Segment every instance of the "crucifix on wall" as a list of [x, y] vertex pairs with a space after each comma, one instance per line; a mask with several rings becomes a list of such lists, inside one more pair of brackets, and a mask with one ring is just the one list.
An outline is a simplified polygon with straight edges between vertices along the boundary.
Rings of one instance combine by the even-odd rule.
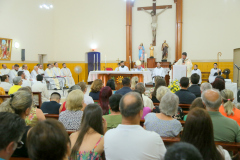
[[[152, 29], [152, 42], [153, 46], [156, 46], [156, 36], [157, 26], [158, 26], [157, 24], [158, 16], [166, 10], [172, 8], [172, 5], [166, 5], [160, 6], [156, 6], [156, 0], [153, 0], [153, 6], [151, 7], [138, 7], [137, 11], [138, 10], [139, 11], [144, 11], [149, 14], [151, 15], [152, 19], [151, 27]], [[164, 10], [158, 13], [156, 13], [156, 9], [164, 9]], [[150, 12], [146, 10], [148, 10], [153, 10]]]

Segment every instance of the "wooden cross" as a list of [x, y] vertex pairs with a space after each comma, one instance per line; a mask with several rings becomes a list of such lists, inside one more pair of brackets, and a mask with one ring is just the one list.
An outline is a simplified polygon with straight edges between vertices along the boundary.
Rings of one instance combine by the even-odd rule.
[[[143, 7], [138, 7], [137, 9], [138, 11], [147, 10], [152, 10], [152, 17], [155, 16], [156, 16], [156, 10], [159, 9], [168, 9], [172, 8], [172, 5], [168, 5], [156, 6], [156, 0], [153, 0], [153, 6]], [[155, 36], [152, 43], [154, 47], [155, 45], [156, 47], [156, 34], [155, 35]], [[156, 31], [155, 29], [155, 34], [156, 32]]]

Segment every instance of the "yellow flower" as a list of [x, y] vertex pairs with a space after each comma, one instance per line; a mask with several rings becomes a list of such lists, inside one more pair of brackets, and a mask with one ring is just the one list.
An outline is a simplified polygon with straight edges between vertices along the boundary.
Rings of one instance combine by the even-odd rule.
[[173, 85], [170, 86], [173, 87]]

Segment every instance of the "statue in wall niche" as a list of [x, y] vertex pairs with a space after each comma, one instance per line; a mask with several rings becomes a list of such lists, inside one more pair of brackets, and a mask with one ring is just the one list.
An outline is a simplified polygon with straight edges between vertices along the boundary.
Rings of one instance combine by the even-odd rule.
[[139, 50], [139, 59], [140, 61], [144, 60], [144, 56], [145, 48], [144, 49], [143, 43], [141, 43], [138, 48]]
[[165, 62], [167, 61], [168, 55], [168, 49], [169, 47], [167, 43], [166, 44], [166, 39], [162, 45], [162, 49], [161, 47], [162, 53], [162, 61]]

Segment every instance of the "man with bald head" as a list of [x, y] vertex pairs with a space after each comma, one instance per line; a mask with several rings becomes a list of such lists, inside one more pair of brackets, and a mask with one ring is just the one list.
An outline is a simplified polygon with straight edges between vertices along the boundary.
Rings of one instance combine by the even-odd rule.
[[208, 112], [212, 120], [214, 133], [214, 140], [217, 141], [237, 142], [240, 142], [240, 128], [235, 120], [228, 118], [224, 116], [219, 112], [219, 108], [221, 105], [222, 100], [220, 94], [218, 90], [212, 89], [211, 89], [204, 91], [202, 94], [202, 98], [203, 102], [206, 107], [206, 109]]
[[122, 117], [122, 124], [119, 124], [117, 128], [109, 130], [104, 137], [104, 148], [106, 156], [106, 159], [111, 159], [118, 160], [122, 159], [127, 160], [137, 159], [152, 160], [158, 160], [163, 159], [166, 149], [162, 140], [160, 136], [156, 132], [147, 131], [140, 126], [140, 120], [142, 116], [143, 112], [143, 102], [141, 97], [139, 93], [135, 92], [130, 92], [121, 98], [119, 106]]
[[1, 68], [0, 73], [1, 77], [3, 75], [8, 75], [10, 71], [11, 70], [7, 68], [6, 64], [2, 64], [2, 70]]
[[31, 73], [31, 77], [32, 77], [34, 81], [36, 81], [36, 77], [39, 73], [38, 70], [38, 66], [34, 66], [34, 68], [32, 72]]

